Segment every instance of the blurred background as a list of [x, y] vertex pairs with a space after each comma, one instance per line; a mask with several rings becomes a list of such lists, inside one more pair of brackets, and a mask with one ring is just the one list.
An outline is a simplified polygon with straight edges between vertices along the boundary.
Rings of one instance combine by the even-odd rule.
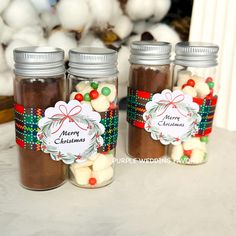
[[233, 72], [229, 67], [234, 68], [235, 61], [236, 35], [235, 15], [236, 7], [236, 2], [232, 0], [200, 0], [196, 1], [190, 0], [0, 0], [0, 140], [0, 149], [13, 144], [14, 140], [13, 132], [8, 132], [14, 126], [13, 121], [13, 69], [14, 65], [13, 58], [13, 49], [17, 47], [30, 46], [52, 46], [59, 47], [65, 50], [67, 62], [69, 49], [81, 46], [108, 47], [118, 51], [119, 87], [119, 96], [121, 108], [125, 107], [126, 88], [128, 79], [129, 67], [129, 44], [135, 40], [147, 40], [168, 41], [174, 44], [180, 41], [190, 40], [195, 41], [206, 41], [220, 44], [220, 60], [225, 62], [220, 64], [219, 83], [221, 89], [218, 110], [216, 116], [216, 125], [231, 130], [236, 130], [236, 107], [234, 103], [236, 98], [232, 90], [236, 85], [232, 77]]

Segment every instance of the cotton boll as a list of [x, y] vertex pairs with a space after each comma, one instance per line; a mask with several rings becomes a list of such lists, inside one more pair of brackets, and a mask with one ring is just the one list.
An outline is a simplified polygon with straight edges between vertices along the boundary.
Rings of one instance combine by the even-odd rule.
[[6, 70], [8, 67], [6, 63], [5, 55], [4, 50], [1, 44], [0, 45], [0, 73]]
[[15, 31], [16, 30], [6, 25], [3, 21], [1, 17], [0, 18], [0, 43], [6, 44], [10, 43], [8, 42], [11, 41], [12, 36], [14, 33]]
[[154, 11], [153, 4], [154, 4], [154, 0], [128, 0], [128, 1], [125, 8], [126, 12], [131, 19], [133, 20], [137, 20], [146, 19], [152, 16]]
[[93, 34], [89, 33], [79, 41], [79, 46], [97, 47], [105, 47], [104, 43], [98, 38], [96, 38]]
[[34, 7], [37, 11], [39, 13], [45, 12], [46, 11], [50, 11], [51, 8], [49, 0], [30, 0], [30, 1]]
[[28, 0], [13, 0], [8, 7], [3, 13], [3, 18], [7, 24], [11, 27], [19, 29], [28, 25], [35, 25], [40, 22], [36, 11], [32, 5]]
[[157, 0], [155, 1], [154, 2], [154, 6], [153, 4], [154, 10], [154, 15], [153, 20], [156, 21], [160, 21], [165, 17], [169, 10], [171, 5], [171, 0]]
[[10, 0], [1, 0], [0, 7], [0, 14], [4, 11], [10, 2]]
[[129, 47], [132, 43], [132, 42], [136, 41], [140, 41], [141, 39], [141, 35], [134, 35], [129, 37], [127, 43]]
[[143, 33], [147, 28], [147, 22], [144, 20], [140, 21], [138, 21], [134, 23], [134, 25], [133, 32], [139, 34]]
[[68, 59], [68, 53], [71, 48], [75, 48], [77, 45], [76, 39], [75, 38], [73, 34], [64, 32], [58, 30], [53, 32], [52, 33], [48, 39], [48, 45], [61, 48], [65, 51], [65, 58]]
[[33, 26], [27, 26], [16, 32], [13, 36], [13, 40], [18, 39], [23, 40], [29, 43], [30, 44], [35, 45], [39, 45], [39, 44], [43, 38], [43, 31], [41, 27], [40, 26], [36, 26], [32, 27]]
[[5, 55], [6, 61], [9, 67], [12, 69], [14, 68], [13, 49], [14, 50], [15, 48], [22, 47], [33, 46], [27, 42], [23, 40], [18, 39], [16, 40], [11, 41], [9, 45], [7, 47], [5, 51]]
[[120, 5], [119, 1], [115, 0], [109, 0], [112, 1], [112, 5], [111, 16], [112, 18], [110, 19], [116, 20], [118, 18], [122, 15], [123, 15], [123, 12]]
[[46, 11], [46, 12], [41, 13], [40, 17], [41, 21], [41, 25], [49, 31], [55, 27], [56, 26], [60, 25], [60, 21], [56, 12], [50, 12]]
[[13, 80], [14, 76], [12, 72], [13, 71], [8, 70], [8, 71], [1, 72], [0, 75], [0, 85], [1, 83], [0, 90], [0, 96], [12, 96], [13, 94]]
[[[64, 28], [70, 30], [82, 30], [83, 28], [89, 20], [91, 16], [88, 6], [87, 2], [84, 0], [61, 0], [57, 5], [57, 10], [58, 16], [63, 27]], [[99, 3], [102, 5], [104, 4]]]
[[130, 35], [130, 32], [131, 34], [133, 28], [133, 24], [132, 22], [127, 16], [123, 15], [122, 16], [118, 18], [116, 22], [113, 24], [112, 25], [114, 26], [113, 31], [120, 39], [123, 39]]

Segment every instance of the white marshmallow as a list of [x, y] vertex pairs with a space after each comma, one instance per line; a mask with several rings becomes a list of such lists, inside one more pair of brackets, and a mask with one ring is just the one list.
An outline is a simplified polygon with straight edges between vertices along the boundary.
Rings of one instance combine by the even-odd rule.
[[94, 161], [100, 156], [100, 153], [97, 153], [93, 155], [88, 158], [89, 160]]
[[78, 92], [80, 92], [85, 89], [85, 87], [89, 86], [88, 85], [88, 82], [86, 81], [82, 81], [78, 83], [75, 87]]
[[70, 30], [79, 30], [79, 31], [83, 29], [89, 20], [91, 16], [87, 2], [84, 0], [60, 0], [56, 7], [58, 15], [59, 18], [63, 28]]
[[165, 16], [169, 10], [171, 5], [171, 0], [158, 0], [154, 1], [154, 16], [153, 20], [156, 21], [161, 21]]
[[93, 177], [96, 178], [97, 182], [97, 184], [101, 184], [111, 179], [112, 179], [113, 175], [114, 175], [114, 171], [112, 167], [108, 167], [108, 168], [98, 171], [94, 171], [92, 174]]
[[75, 95], [79, 92], [72, 92], [70, 95], [70, 100], [71, 100], [75, 99]]
[[198, 148], [203, 151], [206, 152], [206, 146], [207, 146], [205, 142], [201, 142], [201, 143]]
[[196, 75], [194, 75], [190, 77], [192, 78], [190, 79], [194, 80], [195, 84], [199, 82], [205, 82], [204, 78]]
[[90, 93], [93, 89], [90, 85], [86, 85], [84, 89], [81, 91], [80, 92], [83, 96], [87, 93]]
[[171, 159], [173, 159], [175, 161], [180, 161], [180, 160], [184, 153], [183, 151], [183, 147], [182, 144], [178, 144], [180, 145], [173, 145], [171, 151]]
[[185, 84], [187, 83], [187, 82], [191, 77], [191, 72], [186, 70], [182, 70], [178, 72], [177, 77], [177, 84], [180, 88], [181, 87]]
[[202, 98], [202, 99], [206, 97], [210, 92], [210, 90], [208, 84], [204, 82], [199, 82], [197, 83], [196, 83], [194, 88], [195, 88], [197, 93], [197, 97]]
[[109, 101], [108, 101], [107, 97], [101, 94], [100, 94], [98, 98], [91, 100], [91, 104], [94, 110], [98, 112], [103, 112], [107, 111], [110, 105]]
[[92, 172], [90, 168], [88, 167], [77, 168], [75, 169], [73, 165], [70, 165], [70, 170], [71, 168], [73, 175], [74, 173], [75, 181], [78, 183], [76, 184], [83, 185], [87, 185], [91, 176]]
[[7, 24], [11, 27], [19, 29], [28, 25], [35, 25], [39, 23], [39, 19], [36, 11], [31, 3], [27, 0], [13, 0], [4, 12], [3, 14], [3, 18]]
[[99, 171], [107, 168], [112, 165], [113, 159], [113, 155], [110, 154], [106, 155], [100, 154], [94, 162], [93, 167], [92, 165], [93, 171]]
[[116, 86], [114, 84], [104, 83], [100, 83], [98, 89], [96, 90], [100, 93], [98, 94], [101, 94], [102, 90], [104, 87], [108, 87], [111, 91], [111, 92], [108, 96], [104, 96], [111, 102], [113, 102], [115, 100], [117, 92], [116, 94]]
[[184, 94], [187, 94], [193, 97], [196, 97], [197, 95], [197, 93], [194, 87], [190, 86], [185, 86], [182, 91], [183, 91]]
[[70, 168], [73, 168], [75, 170], [79, 168], [92, 166], [93, 165], [93, 161], [89, 160], [86, 160], [86, 161], [79, 163], [81, 162], [77, 162], [70, 165], [74, 166]]
[[183, 141], [183, 146], [184, 150], [191, 150], [196, 148], [200, 148], [201, 147], [201, 143], [200, 138], [196, 137], [191, 137], [191, 138], [184, 142]]
[[190, 163], [195, 164], [199, 164], [203, 162], [205, 157], [205, 152], [202, 150], [198, 149], [194, 149], [192, 152], [191, 156], [190, 157]]

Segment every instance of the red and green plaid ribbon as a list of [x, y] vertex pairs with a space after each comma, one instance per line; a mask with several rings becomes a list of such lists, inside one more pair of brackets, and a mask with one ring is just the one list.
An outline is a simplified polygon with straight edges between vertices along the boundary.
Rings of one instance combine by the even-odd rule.
[[[133, 89], [129, 87], [128, 89], [127, 108], [127, 120], [130, 124], [139, 128], [144, 128], [144, 124], [143, 115], [145, 113], [146, 109], [145, 107], [147, 102], [151, 101], [152, 97], [154, 94], [144, 91]], [[202, 117], [201, 121], [198, 126], [199, 128], [198, 134], [194, 135], [199, 137], [204, 136], [206, 136], [211, 133], [212, 129], [213, 122], [217, 101], [217, 96], [215, 96], [210, 99], [204, 98], [206, 99], [194, 98], [192, 100], [200, 106], [199, 114]]]

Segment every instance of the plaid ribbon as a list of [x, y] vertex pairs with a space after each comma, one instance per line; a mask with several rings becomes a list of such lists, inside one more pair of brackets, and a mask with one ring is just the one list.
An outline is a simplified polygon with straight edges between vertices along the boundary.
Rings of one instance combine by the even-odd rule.
[[[41, 143], [37, 138], [37, 134], [39, 130], [38, 122], [44, 115], [44, 110], [39, 108], [26, 108], [18, 104], [15, 104], [15, 121], [16, 139], [16, 143], [22, 148], [31, 150], [36, 151], [41, 151]], [[101, 115], [101, 123], [105, 126], [105, 131], [102, 136], [104, 140], [104, 145], [97, 151], [102, 152], [106, 152], [111, 150], [116, 147], [117, 140], [118, 136], [118, 109], [113, 109], [99, 114]]]
[[[129, 87], [128, 89], [127, 108], [127, 121], [132, 125], [140, 128], [144, 128], [144, 124], [143, 115], [146, 111], [145, 107], [147, 102], [151, 101], [152, 97], [154, 94], [144, 91], [133, 89]], [[217, 96], [215, 96], [210, 99], [204, 98], [206, 99], [194, 98], [193, 97], [193, 101], [199, 105], [200, 107], [198, 114], [202, 117], [202, 119], [198, 126], [199, 127], [199, 131], [198, 132], [195, 136], [199, 137], [206, 136], [211, 133], [212, 129], [213, 122], [217, 101]]]

